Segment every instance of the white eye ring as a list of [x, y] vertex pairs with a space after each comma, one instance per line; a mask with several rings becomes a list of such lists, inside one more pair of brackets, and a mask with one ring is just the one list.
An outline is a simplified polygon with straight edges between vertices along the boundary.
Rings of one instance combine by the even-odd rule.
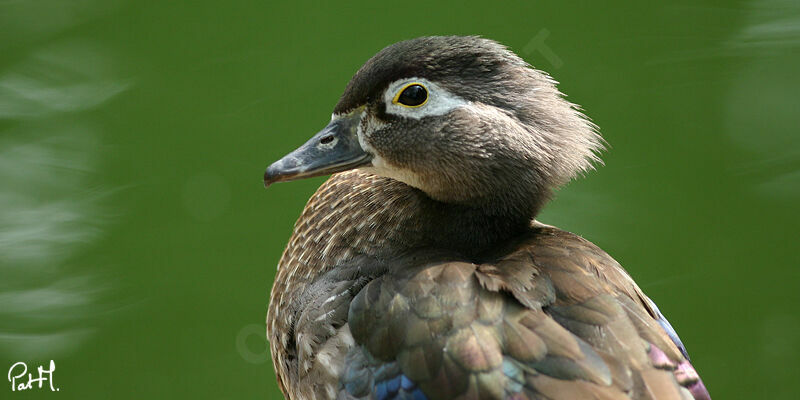
[[[439, 116], [447, 114], [457, 108], [468, 105], [470, 102], [456, 95], [449, 92], [438, 85], [426, 79], [417, 77], [412, 77], [392, 82], [385, 91], [383, 96], [387, 113], [414, 119], [419, 119], [430, 116]], [[398, 102], [402, 92], [413, 85], [418, 85], [425, 89], [427, 93], [427, 98], [422, 104], [410, 106]]]

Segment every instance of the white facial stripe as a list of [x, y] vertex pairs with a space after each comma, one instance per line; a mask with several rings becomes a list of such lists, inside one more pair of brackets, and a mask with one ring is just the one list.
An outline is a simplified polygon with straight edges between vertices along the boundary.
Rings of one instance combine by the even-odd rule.
[[[367, 143], [365, 136], [373, 132], [364, 132], [363, 130], [365, 123], [365, 121], [368, 115], [365, 111], [361, 116], [359, 123], [357, 127], [357, 135], [359, 143], [363, 150], [370, 154], [374, 155], [375, 153], [374, 149]], [[368, 127], [373, 131], [378, 128], [378, 126]], [[372, 123], [376, 124], [378, 121], [373, 119]]]
[[[415, 119], [419, 119], [429, 116], [440, 116], [448, 113], [455, 109], [469, 104], [468, 101], [449, 92], [434, 83], [423, 78], [417, 78], [413, 77], [392, 82], [384, 93], [383, 98], [386, 105], [387, 113]], [[398, 104], [391, 103], [398, 91], [402, 89], [407, 85], [412, 83], [420, 83], [427, 89], [429, 98], [426, 103], [418, 107], [408, 107]]]

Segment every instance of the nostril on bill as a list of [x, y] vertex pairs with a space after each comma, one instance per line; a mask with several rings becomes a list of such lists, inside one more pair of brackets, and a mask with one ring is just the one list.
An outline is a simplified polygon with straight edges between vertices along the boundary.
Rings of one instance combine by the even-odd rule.
[[325, 145], [330, 144], [332, 141], [333, 143], [334, 137], [331, 135], [327, 135], [329, 136], [325, 136], [320, 139], [320, 144]]

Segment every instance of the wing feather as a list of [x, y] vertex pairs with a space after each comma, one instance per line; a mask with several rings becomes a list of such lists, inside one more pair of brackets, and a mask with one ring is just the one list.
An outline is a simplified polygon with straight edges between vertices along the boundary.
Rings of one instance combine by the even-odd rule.
[[[340, 399], [604, 399], [644, 399], [679, 400], [709, 398], [696, 390], [699, 380], [680, 347], [658, 319], [663, 317], [622, 268], [599, 248], [579, 237], [553, 228], [538, 226], [534, 233], [498, 259], [478, 265], [453, 255], [428, 256], [423, 252], [391, 261], [382, 260], [381, 273], [361, 280], [345, 273], [349, 280], [328, 279], [324, 289], [315, 292], [318, 297], [341, 293], [325, 304], [334, 309], [327, 309], [316, 300], [307, 303], [316, 309], [302, 311], [296, 331], [301, 369], [309, 375], [321, 365], [307, 362], [326, 340], [353, 344], [342, 350], [343, 369], [329, 373], [327, 387], [337, 386]], [[331, 314], [329, 326], [316, 326], [303, 323], [324, 314]], [[343, 326], [351, 341], [342, 340]]]

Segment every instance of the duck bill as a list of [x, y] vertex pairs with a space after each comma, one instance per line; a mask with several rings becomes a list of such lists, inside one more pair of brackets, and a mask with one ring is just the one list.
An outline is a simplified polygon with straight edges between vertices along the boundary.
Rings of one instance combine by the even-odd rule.
[[367, 165], [371, 162], [371, 155], [362, 149], [358, 139], [357, 131], [363, 111], [360, 110], [334, 119], [322, 130], [300, 147], [269, 166], [264, 175], [264, 183], [265, 187], [277, 182], [289, 181], [319, 176], [345, 171]]

